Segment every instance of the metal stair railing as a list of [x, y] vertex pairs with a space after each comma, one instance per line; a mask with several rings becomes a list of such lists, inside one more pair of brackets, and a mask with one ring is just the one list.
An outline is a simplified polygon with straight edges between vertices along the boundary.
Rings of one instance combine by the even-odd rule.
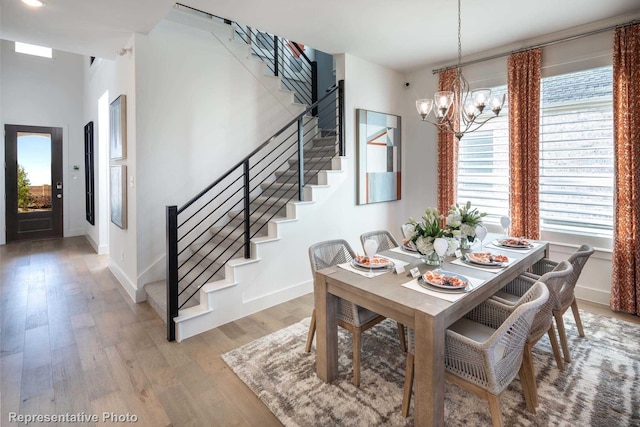
[[315, 177], [337, 155], [344, 156], [344, 82], [340, 81], [320, 100], [315, 102], [247, 156], [182, 206], [167, 206], [167, 256], [167, 340], [175, 340], [175, 319], [180, 311], [202, 288], [219, 274], [229, 260], [240, 257], [251, 258], [250, 240], [267, 227], [269, 221], [286, 208], [286, 204], [294, 199], [304, 201], [304, 185]]
[[294, 93], [294, 98], [297, 103], [309, 106], [318, 100], [317, 81], [317, 62], [312, 60], [308, 57], [299, 43], [273, 35], [255, 28], [244, 25], [180, 3], [175, 3], [177, 8], [189, 10], [199, 15], [233, 26], [235, 38], [251, 46], [251, 53], [254, 58], [262, 60], [266, 64], [270, 74], [281, 78], [282, 85], [286, 89]]

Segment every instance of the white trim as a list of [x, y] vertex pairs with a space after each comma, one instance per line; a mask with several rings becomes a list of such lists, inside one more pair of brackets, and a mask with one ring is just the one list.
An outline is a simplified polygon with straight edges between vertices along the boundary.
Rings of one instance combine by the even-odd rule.
[[112, 259], [109, 259], [108, 268], [113, 274], [132, 300], [134, 302], [138, 303], [146, 300], [146, 292], [142, 289], [137, 289], [135, 285]]

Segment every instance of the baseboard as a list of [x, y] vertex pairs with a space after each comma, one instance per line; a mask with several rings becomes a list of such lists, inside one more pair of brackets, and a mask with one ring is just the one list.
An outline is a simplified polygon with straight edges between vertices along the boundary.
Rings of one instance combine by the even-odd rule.
[[610, 293], [606, 291], [587, 287], [578, 285], [575, 288], [575, 294], [577, 298], [595, 303], [604, 305], [608, 306], [610, 301]]
[[143, 289], [137, 289], [135, 285], [126, 275], [118, 265], [110, 259], [108, 265], [109, 270], [111, 271], [132, 300], [136, 303], [141, 302], [146, 300], [146, 294]]
[[93, 248], [96, 253], [100, 255], [109, 253], [109, 249], [108, 245], [104, 245], [100, 246], [98, 244], [93, 238], [90, 234], [85, 233], [84, 236]]
[[307, 294], [313, 290], [312, 281], [305, 281], [268, 294], [264, 294], [260, 297], [244, 299], [240, 303], [239, 298], [242, 298], [242, 291], [234, 297], [226, 297], [230, 298], [224, 308], [216, 310], [210, 309], [205, 310], [194, 308], [194, 310], [190, 309], [182, 316], [176, 317], [176, 340], [180, 342], [185, 339], [243, 317], [245, 317], [268, 308], [302, 296]]

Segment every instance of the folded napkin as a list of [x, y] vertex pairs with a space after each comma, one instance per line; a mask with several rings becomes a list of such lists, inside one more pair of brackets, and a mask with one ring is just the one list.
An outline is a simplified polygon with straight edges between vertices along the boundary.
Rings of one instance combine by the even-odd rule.
[[472, 265], [464, 262], [461, 258], [451, 261], [451, 264], [461, 265], [467, 268], [476, 269], [489, 272], [495, 274], [501, 271], [516, 260], [513, 258], [508, 258], [508, 262], [506, 263], [505, 267], [487, 267], [480, 265], [475, 265], [477, 264]]
[[376, 277], [394, 270], [392, 269], [372, 269], [372, 274], [368, 271], [363, 270], [353, 267], [350, 262], [339, 264], [337, 265], [344, 269], [357, 274], [370, 278]]
[[391, 251], [414, 257], [417, 258], [421, 258], [422, 256], [420, 253], [408, 251], [405, 250], [400, 247], [396, 247], [392, 249], [391, 250]]
[[[416, 278], [402, 285], [402, 286], [422, 293], [442, 299], [447, 301], [454, 302], [466, 295], [469, 292], [445, 292], [447, 291], [440, 292], [436, 290], [427, 289], [419, 285]], [[472, 277], [464, 275], [469, 281], [471, 289], [475, 288], [482, 285], [485, 281], [485, 280]]]

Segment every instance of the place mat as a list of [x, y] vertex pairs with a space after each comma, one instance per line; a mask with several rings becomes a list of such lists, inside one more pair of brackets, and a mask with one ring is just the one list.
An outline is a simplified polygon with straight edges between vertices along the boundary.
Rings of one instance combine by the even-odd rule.
[[403, 268], [412, 263], [382, 255], [378, 255], [378, 256], [386, 259], [394, 263], [396, 272], [399, 269], [405, 270]]
[[465, 263], [462, 258], [458, 258], [450, 263], [453, 264], [459, 265], [467, 268], [476, 269], [496, 274], [496, 273], [500, 272], [509, 265], [513, 263], [516, 260], [513, 258], [508, 258], [507, 266], [501, 267], [487, 267], [480, 265]]
[[368, 271], [357, 269], [352, 266], [350, 262], [338, 264], [338, 266], [346, 270], [360, 275], [369, 278], [377, 277], [377, 276], [388, 273], [388, 272], [395, 271], [394, 268], [388, 269], [387, 268], [383, 269], [372, 269], [372, 274]]
[[[451, 293], [445, 292], [440, 292], [433, 290], [427, 289], [419, 285], [416, 278], [402, 285], [402, 286], [419, 292], [445, 300], [452, 302], [454, 302], [466, 295], [468, 292]], [[463, 275], [469, 280], [471, 289], [477, 288], [482, 285], [486, 280], [471, 277], [465, 274]]]
[[401, 246], [391, 249], [391, 251], [399, 253], [417, 258], [421, 258], [422, 256], [420, 253], [403, 250]]

